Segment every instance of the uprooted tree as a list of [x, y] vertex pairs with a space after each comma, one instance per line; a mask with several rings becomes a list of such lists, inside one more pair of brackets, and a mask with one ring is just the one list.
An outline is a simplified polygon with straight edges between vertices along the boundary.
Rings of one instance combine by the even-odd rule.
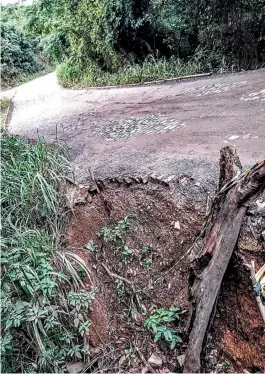
[[189, 343], [187, 348], [183, 372], [188, 373], [200, 372], [201, 366], [201, 354], [206, 332], [212, 319], [214, 306], [216, 302], [222, 280], [226, 270], [238, 237], [243, 219], [249, 206], [265, 188], [265, 159], [261, 160], [245, 173], [238, 174], [241, 168], [241, 163], [234, 148], [228, 146], [221, 149], [219, 191], [214, 200], [210, 214], [203, 230], [205, 237], [200, 251], [194, 257], [191, 263], [190, 274], [191, 316]]

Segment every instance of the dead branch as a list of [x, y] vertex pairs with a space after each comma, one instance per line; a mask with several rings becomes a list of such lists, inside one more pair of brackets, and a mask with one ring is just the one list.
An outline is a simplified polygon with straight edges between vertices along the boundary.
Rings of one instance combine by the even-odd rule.
[[200, 372], [201, 364], [200, 358], [204, 339], [218, 294], [223, 277], [229, 262], [238, 237], [243, 219], [250, 203], [254, 201], [264, 189], [265, 185], [265, 159], [260, 161], [251, 168], [242, 174], [237, 173], [242, 168], [235, 149], [229, 146], [221, 149], [219, 192], [214, 200], [211, 211], [204, 230], [206, 234], [202, 249], [193, 261], [190, 270], [190, 276], [191, 314], [192, 316], [191, 321], [189, 341], [187, 349], [183, 373], [189, 373]]
[[142, 353], [137, 346], [134, 341], [132, 343], [134, 347], [137, 352], [140, 359], [141, 359], [147, 369], [153, 373], [155, 373], [155, 371], [152, 367], [147, 361], [144, 357]]
[[123, 277], [115, 273], [111, 272], [107, 266], [103, 263], [101, 263], [102, 266], [106, 271], [111, 278], [115, 278], [120, 280], [130, 285], [131, 286], [135, 285], [134, 284], [134, 283]]

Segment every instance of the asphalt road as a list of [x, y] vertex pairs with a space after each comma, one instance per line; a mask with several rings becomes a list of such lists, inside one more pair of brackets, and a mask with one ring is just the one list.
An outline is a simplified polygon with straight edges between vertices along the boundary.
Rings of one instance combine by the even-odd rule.
[[[74, 90], [62, 88], [57, 82], [55, 72], [15, 88], [11, 117], [7, 126], [10, 132], [32, 139], [42, 136], [49, 142], [61, 142], [70, 149], [79, 182], [84, 182], [90, 177], [89, 168], [92, 168], [97, 176], [113, 176], [155, 172], [156, 174], [188, 173], [202, 179], [205, 173], [218, 172], [217, 164], [221, 146], [232, 144], [236, 146], [243, 164], [252, 164], [265, 155], [265, 68], [261, 70], [165, 84], [122, 88]], [[13, 95], [14, 89], [3, 93], [8, 96]]]

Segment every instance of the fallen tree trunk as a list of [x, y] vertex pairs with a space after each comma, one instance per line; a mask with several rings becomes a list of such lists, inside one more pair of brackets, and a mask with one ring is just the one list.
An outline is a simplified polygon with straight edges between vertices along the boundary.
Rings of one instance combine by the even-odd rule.
[[235, 149], [229, 146], [221, 149], [219, 191], [213, 203], [210, 216], [205, 227], [205, 237], [204, 244], [201, 251], [196, 256], [191, 264], [190, 275], [190, 288], [192, 315], [191, 319], [189, 341], [186, 354], [183, 372], [188, 373], [200, 372], [201, 366], [201, 353], [205, 336], [224, 274], [226, 270], [239, 234], [243, 218], [251, 202], [253, 202], [264, 189], [265, 185], [265, 159], [259, 162], [246, 172], [237, 177], [241, 165]]

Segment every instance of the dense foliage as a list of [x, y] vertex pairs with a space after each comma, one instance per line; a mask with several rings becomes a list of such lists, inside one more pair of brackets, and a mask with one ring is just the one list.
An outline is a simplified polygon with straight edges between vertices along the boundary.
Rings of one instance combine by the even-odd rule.
[[1, 139], [2, 160], [1, 165], [1, 212], [2, 216], [1, 251], [1, 373], [60, 372], [66, 371], [66, 362], [84, 358], [88, 351], [89, 307], [94, 296], [94, 290], [85, 290], [80, 273], [87, 275], [87, 270], [82, 259], [73, 253], [61, 248], [62, 225], [64, 221], [63, 208], [60, 203], [59, 188], [66, 165], [66, 161], [60, 150], [49, 148], [40, 141], [35, 145], [11, 136], [2, 134]]
[[[23, 10], [23, 18], [20, 13], [15, 13], [15, 18], [23, 27], [24, 32], [33, 37], [41, 37], [40, 45], [44, 52], [56, 63], [64, 62], [60, 69], [60, 76], [64, 78], [64, 82], [97, 81], [96, 77], [103, 73], [116, 74], [126, 67], [136, 64], [142, 64], [150, 54], [156, 60], [163, 57], [180, 59], [185, 63], [192, 60], [200, 64], [200, 69], [206, 70], [233, 69], [249, 69], [261, 66], [265, 61], [265, 5], [263, 0], [208, 1], [204, 0], [64, 0], [40, 0], [33, 5]], [[129, 80], [134, 80], [132, 74]]]
[[163, 56], [167, 58], [172, 56], [186, 60], [193, 58], [202, 63], [204, 68], [215, 69], [233, 66], [246, 69], [258, 66], [265, 62], [265, 28], [264, 24], [265, 10], [264, 0], [246, 0], [227, 1], [185, 0], [78, 0], [40, 0], [31, 11], [31, 20], [28, 25], [31, 31], [43, 35], [53, 35], [56, 45], [60, 46], [57, 54], [67, 58], [67, 69], [77, 66], [79, 70], [89, 67], [92, 71], [99, 68], [103, 71], [115, 72], [125, 64], [140, 63], [150, 54], [157, 58]]
[[39, 66], [36, 57], [37, 49], [37, 45], [35, 40], [25, 37], [22, 32], [17, 29], [12, 25], [6, 24], [1, 24], [1, 76], [2, 84], [6, 85], [10, 84], [19, 76], [34, 73], [38, 70]]
[[2, 86], [9, 86], [28, 76], [46, 68], [48, 63], [47, 58], [42, 52], [42, 48], [39, 42], [39, 37], [35, 36], [30, 36], [25, 33], [24, 28], [27, 19], [24, 7], [12, 6], [2, 7], [1, 16], [1, 80]]

